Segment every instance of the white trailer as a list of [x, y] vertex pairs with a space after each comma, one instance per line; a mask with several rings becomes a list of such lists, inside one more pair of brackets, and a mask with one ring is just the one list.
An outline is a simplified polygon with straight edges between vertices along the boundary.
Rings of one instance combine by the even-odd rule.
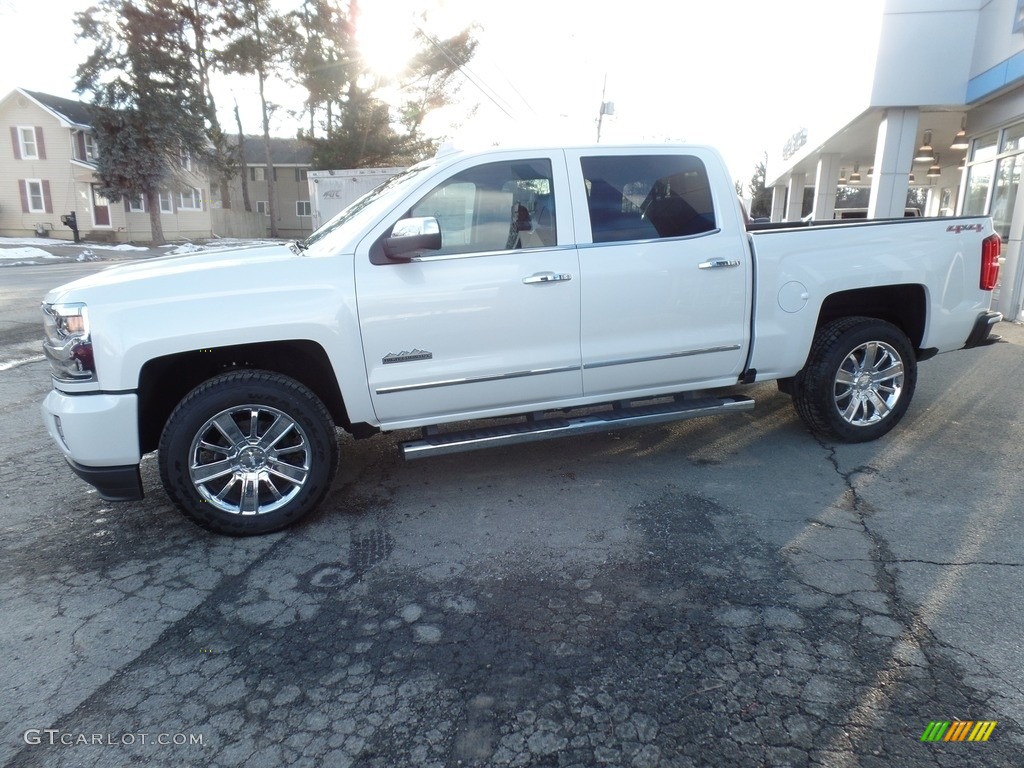
[[313, 230], [317, 229], [361, 196], [405, 169], [404, 167], [308, 171], [309, 193], [313, 223]]

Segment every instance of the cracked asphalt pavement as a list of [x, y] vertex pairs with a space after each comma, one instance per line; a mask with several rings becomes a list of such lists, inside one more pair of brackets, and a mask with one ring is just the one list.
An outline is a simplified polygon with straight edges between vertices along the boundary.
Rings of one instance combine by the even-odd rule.
[[[752, 388], [759, 407], [750, 413], [402, 463], [391, 435], [358, 442], [343, 438], [340, 474], [319, 514], [289, 531], [246, 541], [210, 535], [179, 517], [160, 488], [153, 458], [144, 461], [145, 501], [108, 505], [68, 471], [40, 425], [38, 406], [49, 386], [46, 364], [30, 360], [0, 372], [5, 426], [0, 441], [4, 581], [0, 586], [0, 763], [12, 766], [580, 766], [1019, 766], [1024, 764], [1024, 619], [1018, 606], [1024, 579], [1021, 460], [1024, 327], [1003, 323], [1004, 343], [922, 363], [916, 400], [896, 432], [876, 443], [840, 446], [812, 438], [773, 384]], [[933, 720], [998, 721], [987, 742], [922, 743], [922, 733]]]

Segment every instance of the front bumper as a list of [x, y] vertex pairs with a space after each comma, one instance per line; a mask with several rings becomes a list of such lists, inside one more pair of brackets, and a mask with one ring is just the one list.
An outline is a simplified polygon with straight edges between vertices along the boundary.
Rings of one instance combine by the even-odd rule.
[[69, 394], [53, 389], [42, 403], [42, 416], [46, 428], [76, 474], [96, 487], [102, 497], [109, 500], [142, 499], [142, 489], [138, 468], [141, 458], [137, 419], [137, 395], [133, 393], [117, 394], [95, 393]]
[[998, 335], [990, 335], [992, 327], [1003, 319], [1003, 315], [998, 312], [988, 311], [979, 315], [971, 332], [965, 343], [963, 349], [969, 349], [994, 343], [1001, 339]]

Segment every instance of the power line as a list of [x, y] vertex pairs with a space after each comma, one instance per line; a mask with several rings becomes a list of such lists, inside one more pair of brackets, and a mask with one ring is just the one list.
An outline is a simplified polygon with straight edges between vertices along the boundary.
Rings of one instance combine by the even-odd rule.
[[[481, 78], [470, 70], [465, 62], [459, 62], [450, 51], [438, 40], [414, 23], [414, 28], [429, 42], [453, 65], [490, 101], [502, 112], [511, 119], [517, 119], [509, 110], [513, 107], [506, 101], [493, 89], [486, 85]], [[533, 110], [524, 98], [524, 103]], [[499, 103], [498, 99], [504, 102], [505, 106]]]

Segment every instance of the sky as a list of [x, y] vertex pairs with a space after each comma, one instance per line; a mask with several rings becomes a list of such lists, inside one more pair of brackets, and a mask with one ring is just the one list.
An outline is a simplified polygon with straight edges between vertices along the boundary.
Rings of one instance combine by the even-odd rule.
[[[722, 152], [733, 177], [746, 183], [763, 154], [777, 155], [786, 140], [803, 127], [815, 134], [840, 127], [867, 105], [884, 0], [772, 0], [649, 0], [644, 4], [601, 0], [518, 0], [509, 3], [480, 0], [363, 0], [360, 4], [368, 51], [384, 70], [401, 62], [417, 11], [428, 11], [427, 31], [441, 37], [473, 24], [479, 45], [456, 105], [428, 125], [435, 133], [449, 135], [457, 147], [499, 142], [518, 145], [594, 143], [602, 100], [614, 103], [614, 114], [601, 119], [601, 142], [682, 141], [713, 145]], [[19, 87], [74, 98], [74, 73], [89, 51], [75, 42], [74, 14], [90, 6], [89, 0], [0, 0], [0, 97]], [[259, 115], [252, 78], [221, 78], [215, 93], [225, 126], [234, 124], [230, 110], [237, 99], [246, 133], [258, 133]], [[301, 88], [277, 83], [270, 95], [286, 107], [301, 107]], [[302, 119], [290, 118], [282, 108], [272, 124], [273, 135], [293, 136]]]

